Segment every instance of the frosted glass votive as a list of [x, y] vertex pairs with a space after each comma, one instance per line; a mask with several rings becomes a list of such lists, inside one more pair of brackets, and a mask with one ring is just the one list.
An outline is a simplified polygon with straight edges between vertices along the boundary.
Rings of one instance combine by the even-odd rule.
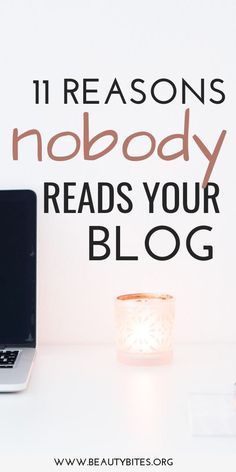
[[165, 364], [171, 362], [173, 355], [173, 338], [174, 316], [174, 299], [171, 295], [163, 294], [159, 295], [150, 293], [137, 293], [118, 296], [116, 299], [116, 335], [117, 355], [119, 360], [123, 363], [141, 365], [148, 365]]

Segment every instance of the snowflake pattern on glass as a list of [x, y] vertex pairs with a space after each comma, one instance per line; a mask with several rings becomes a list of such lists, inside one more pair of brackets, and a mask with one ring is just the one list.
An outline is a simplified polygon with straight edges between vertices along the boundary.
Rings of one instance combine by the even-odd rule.
[[168, 352], [172, 350], [173, 325], [174, 319], [174, 302], [173, 297], [167, 295], [135, 294], [134, 295], [118, 297], [116, 309], [117, 335], [117, 344], [118, 350], [124, 352], [132, 354], [142, 354], [147, 355]]

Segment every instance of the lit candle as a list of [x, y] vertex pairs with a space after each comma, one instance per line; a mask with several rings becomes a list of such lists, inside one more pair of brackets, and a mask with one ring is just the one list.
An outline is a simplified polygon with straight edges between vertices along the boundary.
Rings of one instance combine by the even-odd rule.
[[116, 300], [116, 319], [117, 349], [118, 359], [122, 362], [130, 364], [142, 365], [163, 364], [171, 362], [172, 358], [172, 354], [174, 314], [174, 297], [165, 294], [161, 295], [146, 293], [138, 293], [118, 296]]

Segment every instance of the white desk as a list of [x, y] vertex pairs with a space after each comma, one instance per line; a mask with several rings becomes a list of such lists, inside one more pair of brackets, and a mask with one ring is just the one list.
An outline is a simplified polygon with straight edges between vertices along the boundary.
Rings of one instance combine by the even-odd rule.
[[174, 363], [169, 366], [144, 368], [127, 366], [117, 363], [113, 346], [40, 346], [38, 352], [28, 389], [21, 393], [0, 395], [0, 414], [1, 428], [0, 451], [0, 471], [4, 465], [6, 472], [25, 472], [65, 470], [126, 470], [125, 468], [73, 467], [56, 467], [53, 462], [53, 457], [173, 457], [175, 465], [171, 467], [130, 467], [129, 471], [138, 470], [168, 470], [182, 472], [204, 472], [210, 470], [231, 472], [236, 470], [236, 438], [193, 438], [189, 425], [188, 410], [189, 392], [208, 393], [231, 393], [233, 383], [236, 379], [236, 346], [203, 346], [197, 345], [176, 347]]

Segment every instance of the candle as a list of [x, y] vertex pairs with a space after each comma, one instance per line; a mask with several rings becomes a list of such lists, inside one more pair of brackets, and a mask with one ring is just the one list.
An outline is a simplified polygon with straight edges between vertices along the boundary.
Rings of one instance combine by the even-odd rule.
[[166, 294], [161, 295], [148, 293], [138, 293], [136, 294], [121, 295], [116, 298], [116, 323], [117, 345], [117, 351], [118, 359], [122, 362], [130, 364], [142, 365], [165, 364], [171, 362], [172, 358], [172, 344], [174, 317], [174, 298]]

